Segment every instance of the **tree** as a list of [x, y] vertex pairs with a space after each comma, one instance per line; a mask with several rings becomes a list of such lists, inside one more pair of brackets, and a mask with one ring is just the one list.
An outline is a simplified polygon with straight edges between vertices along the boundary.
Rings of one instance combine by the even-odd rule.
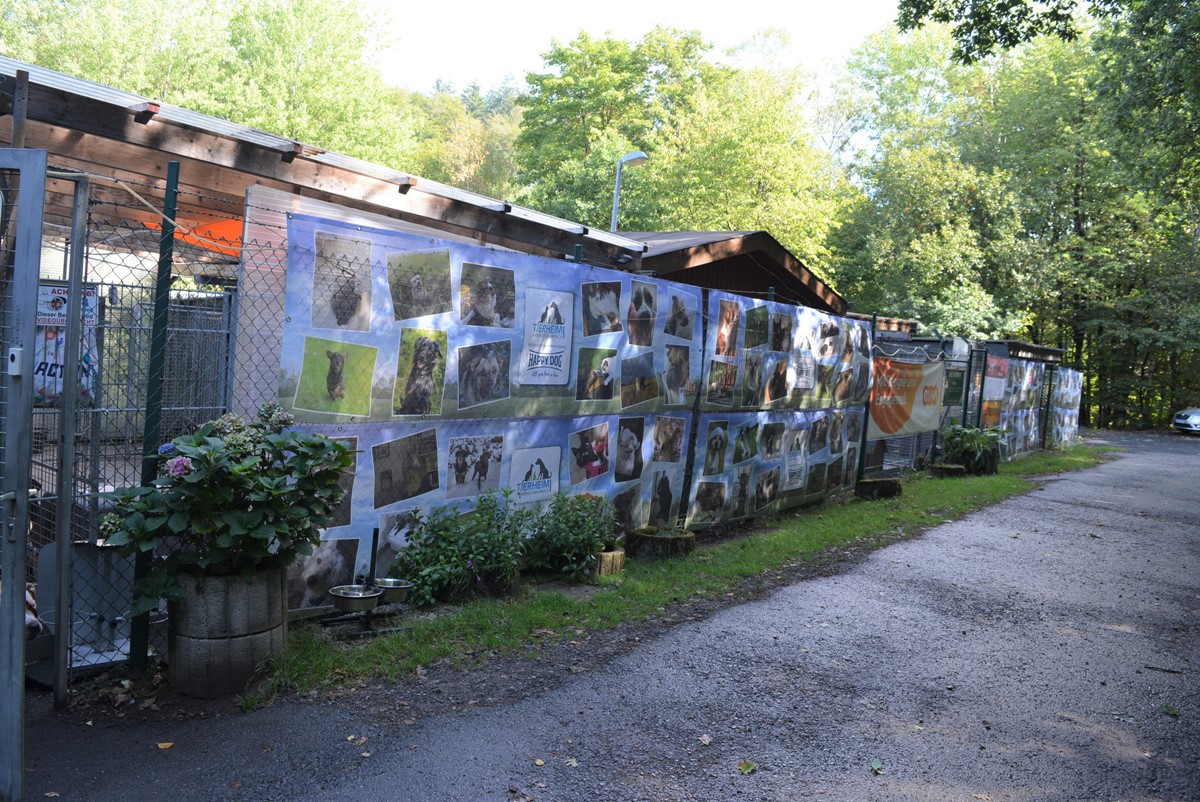
[[1112, 16], [1129, 0], [1013, 0], [899, 0], [897, 24], [902, 33], [918, 29], [930, 21], [951, 24], [955, 43], [952, 57], [964, 64], [974, 63], [1001, 50], [1010, 49], [1042, 35], [1053, 35], [1067, 41], [1075, 40], [1080, 33], [1077, 11], [1083, 5], [1095, 16]]
[[595, 40], [584, 32], [566, 46], [557, 42], [542, 56], [550, 71], [526, 75], [529, 90], [518, 102], [526, 108], [517, 142], [518, 161], [527, 182], [546, 181], [565, 163], [586, 160], [599, 140], [615, 135], [643, 149], [653, 132], [662, 127], [671, 116], [685, 111], [708, 75], [716, 69], [703, 60], [709, 49], [697, 32], [681, 32], [659, 27], [647, 34], [640, 42], [633, 43], [606, 36]]

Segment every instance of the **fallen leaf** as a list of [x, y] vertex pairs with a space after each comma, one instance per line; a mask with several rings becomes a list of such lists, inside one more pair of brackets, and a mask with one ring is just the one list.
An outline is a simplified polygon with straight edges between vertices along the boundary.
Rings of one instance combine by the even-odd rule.
[[705, 734], [700, 736], [699, 740], [701, 744], [706, 746], [711, 745], [713, 739], [709, 734]]
[[577, 759], [573, 758], [567, 758], [563, 761], [567, 766], [574, 767], [578, 767], [579, 763]]
[[981, 793], [979, 794], [973, 794], [973, 799], [984, 800], [992, 800], [992, 795], [985, 793]]
[[542, 628], [532, 632], [531, 635], [534, 637], [543, 637], [552, 636], [556, 633], [553, 629], [547, 628]]
[[736, 766], [743, 775], [749, 775], [754, 773], [758, 767], [755, 762], [747, 760], [742, 760]]
[[354, 746], [359, 747], [363, 746], [367, 742], [368, 738], [364, 736], [360, 737], [354, 741]]
[[870, 767], [873, 774], [880, 775], [884, 773], [884, 765], [882, 760], [878, 758], [873, 758], [870, 763]]
[[365, 751], [361, 753], [361, 757], [367, 758], [371, 757], [371, 752], [367, 751]]
[[1158, 712], [1174, 717], [1180, 717], [1180, 710], [1173, 705], [1164, 703], [1157, 708]]
[[161, 750], [169, 749], [174, 746], [174, 742], [159, 742], [155, 745]]
[[241, 787], [242, 783], [240, 780], [235, 780], [229, 783], [229, 788], [236, 789]]

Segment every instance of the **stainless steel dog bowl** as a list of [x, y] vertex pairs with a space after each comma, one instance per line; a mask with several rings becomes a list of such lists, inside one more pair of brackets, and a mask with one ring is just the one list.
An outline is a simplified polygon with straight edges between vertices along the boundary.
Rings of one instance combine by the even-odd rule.
[[381, 603], [402, 603], [406, 600], [413, 585], [411, 581], [396, 578], [386, 577], [378, 577], [375, 581], [377, 586], [383, 590], [383, 598]]
[[343, 611], [350, 612], [368, 611], [377, 606], [384, 591], [380, 588], [363, 585], [343, 585], [330, 588], [328, 592], [333, 598], [334, 606]]

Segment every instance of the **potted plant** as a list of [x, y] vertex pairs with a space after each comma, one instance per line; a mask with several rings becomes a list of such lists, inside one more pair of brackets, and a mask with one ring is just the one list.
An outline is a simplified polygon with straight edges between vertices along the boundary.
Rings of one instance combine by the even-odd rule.
[[342, 442], [289, 428], [294, 420], [276, 404], [267, 404], [250, 423], [229, 413], [159, 447], [160, 475], [150, 486], [121, 488], [106, 495], [114, 501], [115, 512], [106, 517], [102, 532], [110, 545], [151, 556], [149, 570], [134, 586], [134, 614], [148, 612], [166, 598], [169, 604], [168, 671], [172, 683], [183, 693], [211, 698], [241, 692], [264, 659], [282, 652], [286, 639], [285, 569], [297, 556], [311, 553], [344, 493], [338, 479], [352, 464], [350, 452]]
[[589, 494], [568, 495], [560, 491], [534, 522], [526, 553], [527, 563], [531, 568], [561, 574], [574, 581], [582, 581], [599, 575], [602, 567], [605, 574], [618, 573], [623, 566], [624, 553], [619, 549], [619, 536], [615, 535], [615, 509], [606, 497]]
[[455, 505], [434, 507], [428, 515], [419, 517], [407, 534], [407, 544], [399, 550], [388, 572], [390, 576], [406, 578], [413, 583], [407, 600], [416, 607], [423, 607], [472, 595], [504, 595], [514, 592], [519, 585], [526, 540], [532, 526], [533, 512], [516, 506], [507, 490], [500, 493], [488, 492], [480, 496], [472, 509], [464, 513]]
[[997, 472], [999, 460], [999, 444], [1001, 433], [998, 429], [981, 429], [967, 425], [963, 425], [952, 419], [950, 424], [943, 432], [942, 439], [941, 460], [932, 467], [941, 468], [940, 475], [947, 475], [946, 466], [961, 466], [962, 470], [954, 473], [967, 473], [975, 475], [993, 474]]

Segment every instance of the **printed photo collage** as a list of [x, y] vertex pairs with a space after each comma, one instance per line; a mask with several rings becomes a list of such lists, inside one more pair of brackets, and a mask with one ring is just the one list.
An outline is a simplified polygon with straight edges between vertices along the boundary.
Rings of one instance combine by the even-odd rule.
[[825, 314], [811, 309], [776, 303], [754, 301], [727, 293], [714, 291], [709, 294], [709, 327], [701, 408], [706, 411], [762, 409], [811, 409], [862, 406], [869, 396], [872, 378], [871, 331], [869, 323]]
[[355, 453], [353, 472], [346, 475], [346, 495], [323, 539], [321, 548], [289, 569], [292, 610], [326, 604], [323, 593], [310, 590], [336, 575], [341, 585], [368, 575], [373, 563], [378, 574], [384, 572], [407, 542], [408, 531], [434, 507], [455, 506], [466, 513], [480, 494], [507, 489], [518, 505], [545, 505], [559, 492], [587, 492], [610, 497], [616, 508], [620, 527], [630, 529], [650, 523], [660, 526], [675, 521], [680, 509], [688, 433], [688, 415], [652, 414], [465, 421], [459, 420], [396, 423], [366, 422], [354, 425], [316, 424], [305, 428], [344, 441]]
[[700, 416], [693, 481], [686, 523], [691, 528], [699, 528], [797, 506], [855, 483], [864, 421], [864, 408], [799, 411], [707, 413]]
[[289, 249], [279, 401], [303, 422], [507, 417], [643, 412], [690, 408], [698, 388], [701, 364], [698, 289], [605, 270], [482, 247], [419, 238], [383, 230], [368, 230], [295, 214], [289, 218]]

